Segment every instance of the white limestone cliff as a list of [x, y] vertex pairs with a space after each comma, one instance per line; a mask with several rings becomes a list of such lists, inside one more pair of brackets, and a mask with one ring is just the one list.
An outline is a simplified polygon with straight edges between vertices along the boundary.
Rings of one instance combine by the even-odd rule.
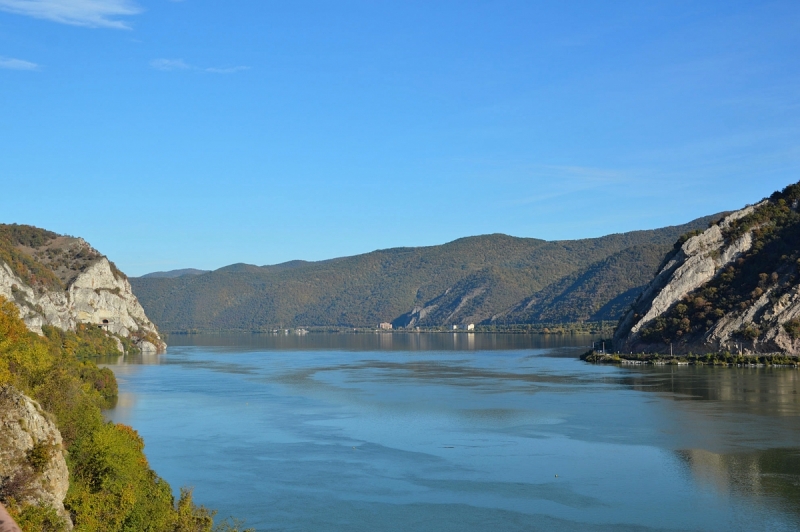
[[[702, 287], [717, 276], [729, 265], [747, 253], [753, 244], [753, 228], [733, 241], [726, 241], [723, 234], [732, 222], [748, 215], [765, 203], [763, 202], [731, 214], [699, 235], [689, 238], [674, 255], [662, 267], [621, 321], [614, 339], [615, 348], [621, 351], [651, 350], [640, 337], [642, 330], [689, 294]], [[711, 352], [741, 348], [745, 351], [800, 353], [800, 340], [793, 340], [783, 328], [783, 324], [790, 320], [800, 317], [800, 286], [795, 286], [790, 292], [782, 295], [776, 301], [773, 292], [776, 288], [771, 286], [751, 306], [736, 312], [730, 312], [721, 318], [705, 333], [700, 344], [684, 346], [698, 352]], [[759, 337], [745, 347], [736, 334], [750, 324], [754, 324], [759, 330]]]
[[160, 337], [154, 324], [149, 320], [134, 294], [127, 279], [120, 274], [115, 274], [108, 259], [102, 256], [78, 274], [65, 290], [47, 290], [35, 289], [25, 284], [6, 263], [0, 261], [0, 295], [15, 303], [20, 310], [20, 315], [30, 330], [41, 334], [43, 325], [55, 326], [65, 330], [75, 330], [78, 324], [85, 323], [104, 328], [113, 334], [132, 339], [143, 353], [163, 352], [167, 346]]

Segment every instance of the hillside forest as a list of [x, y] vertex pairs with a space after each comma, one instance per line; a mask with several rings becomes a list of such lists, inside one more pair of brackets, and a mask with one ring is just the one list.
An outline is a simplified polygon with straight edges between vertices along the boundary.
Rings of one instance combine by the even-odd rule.
[[174, 276], [158, 275], [130, 279], [134, 292], [150, 318], [165, 332], [202, 331], [263, 331], [283, 327], [374, 327], [380, 322], [391, 322], [395, 328], [432, 327], [464, 325], [558, 324], [607, 320], [616, 321], [647, 284], [677, 238], [688, 231], [707, 228], [720, 215], [701, 218], [683, 225], [573, 241], [549, 241], [496, 234], [464, 238], [439, 246], [388, 249], [355, 256], [316, 262], [295, 261], [271, 266], [236, 264], [213, 271]]

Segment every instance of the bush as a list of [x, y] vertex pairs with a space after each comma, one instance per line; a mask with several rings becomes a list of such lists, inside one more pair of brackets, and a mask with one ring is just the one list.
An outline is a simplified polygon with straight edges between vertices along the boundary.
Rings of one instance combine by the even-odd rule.
[[783, 324], [783, 328], [789, 335], [793, 340], [800, 338], [800, 319], [797, 318], [790, 320]]
[[[37, 400], [54, 418], [67, 450], [67, 463], [70, 473], [70, 486], [64, 503], [73, 518], [76, 532], [211, 532], [214, 512], [194, 505], [190, 490], [183, 490], [176, 507], [170, 486], [151, 469], [144, 454], [144, 442], [137, 432], [128, 426], [105, 422], [100, 410], [114, 405], [117, 397], [117, 384], [112, 372], [84, 358], [117, 345], [105, 332], [93, 327], [80, 328], [74, 333], [46, 326], [44, 338], [29, 332], [19, 316], [16, 306], [0, 297], [0, 384], [10, 384]], [[27, 461], [13, 478], [0, 481], [0, 500], [8, 502], [10, 510], [24, 531], [62, 531], [64, 525], [52, 509], [40, 506], [19, 504], [31, 483], [39, 481], [39, 474], [58, 450], [45, 441], [36, 445], [26, 454]]]

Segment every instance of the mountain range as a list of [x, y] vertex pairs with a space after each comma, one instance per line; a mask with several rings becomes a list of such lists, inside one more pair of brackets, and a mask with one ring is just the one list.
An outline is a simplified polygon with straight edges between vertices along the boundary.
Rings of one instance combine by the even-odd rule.
[[497, 234], [469, 237], [438, 246], [384, 249], [360, 255], [314, 262], [296, 261], [267, 266], [235, 264], [205, 273], [166, 272], [130, 279], [133, 290], [149, 316], [163, 331], [262, 331], [280, 327], [374, 327], [386, 321], [396, 327], [436, 327], [471, 324], [496, 325], [527, 323], [554, 323], [617, 320], [648, 283], [677, 238], [689, 231], [703, 229], [722, 215], [712, 215], [677, 226], [576, 240], [550, 241]]

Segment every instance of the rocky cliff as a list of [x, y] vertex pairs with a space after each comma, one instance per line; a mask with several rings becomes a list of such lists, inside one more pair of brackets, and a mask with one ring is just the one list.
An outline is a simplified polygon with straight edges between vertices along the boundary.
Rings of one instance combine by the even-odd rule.
[[732, 352], [781, 352], [800, 355], [800, 213], [800, 184], [794, 184], [757, 204], [730, 214], [704, 231], [685, 235], [666, 258], [655, 277], [620, 322], [614, 341], [615, 349], [623, 352], [632, 351], [666, 352], [671, 348], [677, 353]]
[[81, 323], [96, 325], [119, 337], [130, 338], [142, 352], [161, 352], [166, 346], [134, 295], [127, 278], [104, 256], [82, 239], [64, 236], [28, 226], [0, 225], [0, 294], [17, 305], [21, 316], [30, 330], [41, 333], [43, 325], [51, 325], [66, 330], [73, 330]]
[[0, 501], [14, 500], [16, 504], [39, 504], [54, 509], [68, 527], [72, 527], [69, 515], [63, 504], [69, 485], [69, 474], [64, 455], [61, 434], [36, 402], [9, 386], [0, 386]]

